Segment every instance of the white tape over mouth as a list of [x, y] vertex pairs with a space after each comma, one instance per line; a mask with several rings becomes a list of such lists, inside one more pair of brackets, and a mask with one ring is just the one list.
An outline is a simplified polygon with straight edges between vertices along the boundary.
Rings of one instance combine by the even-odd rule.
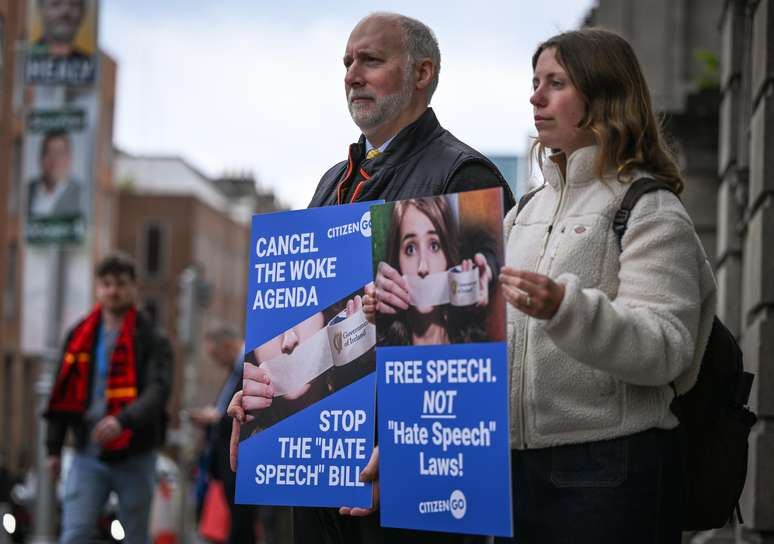
[[374, 325], [368, 322], [362, 310], [346, 318], [346, 310], [339, 313], [322, 329], [302, 342], [289, 354], [283, 354], [259, 365], [269, 374], [275, 397], [282, 396], [296, 391], [319, 376], [333, 366], [343, 366], [353, 361], [371, 349], [376, 344], [376, 330]]
[[475, 267], [467, 271], [463, 271], [460, 266], [456, 266], [447, 271], [434, 273], [423, 278], [413, 275], [404, 277], [408, 283], [410, 296], [415, 307], [423, 308], [445, 304], [450, 304], [454, 306], [465, 306], [476, 304], [480, 299], [479, 270]]

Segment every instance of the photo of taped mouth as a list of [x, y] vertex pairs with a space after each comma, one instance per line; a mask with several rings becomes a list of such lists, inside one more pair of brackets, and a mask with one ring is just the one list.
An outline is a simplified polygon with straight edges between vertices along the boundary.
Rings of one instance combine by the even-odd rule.
[[[455, 195], [405, 200], [392, 204], [391, 220], [387, 230], [384, 260], [378, 263], [373, 292], [373, 305], [369, 299], [365, 307], [373, 311], [377, 326], [380, 345], [413, 345], [457, 343], [483, 340], [487, 336], [482, 326], [481, 314], [486, 308], [493, 275], [485, 250], [465, 255], [460, 249], [466, 245], [453, 207]], [[473, 299], [464, 303], [475, 307], [465, 309], [457, 307], [448, 298], [450, 289], [456, 295], [457, 284], [446, 285], [452, 270], [454, 274], [472, 272]]]

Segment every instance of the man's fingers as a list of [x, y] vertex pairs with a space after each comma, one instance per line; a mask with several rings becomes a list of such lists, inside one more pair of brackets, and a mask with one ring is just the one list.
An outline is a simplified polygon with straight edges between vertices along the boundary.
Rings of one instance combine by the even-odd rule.
[[241, 390], [235, 393], [230, 402], [227, 409], [227, 413], [230, 417], [235, 418], [241, 421], [244, 420], [245, 414], [241, 404], [242, 392]]
[[378, 471], [379, 449], [377, 444], [372, 451], [369, 461], [364, 469], [360, 472], [360, 481], [362, 482], [375, 481], [378, 477]]
[[239, 422], [235, 417], [232, 421], [232, 429], [229, 447], [229, 458], [231, 471], [236, 473], [239, 441], [241, 427]]

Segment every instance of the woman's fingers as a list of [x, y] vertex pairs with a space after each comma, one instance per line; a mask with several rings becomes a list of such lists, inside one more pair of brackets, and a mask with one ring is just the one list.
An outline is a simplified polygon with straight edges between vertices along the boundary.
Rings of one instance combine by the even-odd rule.
[[550, 319], [555, 315], [564, 297], [564, 285], [554, 282], [550, 277], [541, 274], [504, 267], [501, 272], [500, 279], [503, 286], [503, 293], [508, 302], [526, 314], [539, 319]]

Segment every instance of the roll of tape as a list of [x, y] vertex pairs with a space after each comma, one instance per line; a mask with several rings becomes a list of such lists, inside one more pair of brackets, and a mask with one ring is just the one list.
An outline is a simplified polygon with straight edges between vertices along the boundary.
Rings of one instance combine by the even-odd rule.
[[479, 271], [476, 267], [464, 272], [459, 265], [446, 271], [434, 273], [424, 277], [413, 275], [404, 277], [409, 287], [409, 292], [414, 306], [419, 308], [448, 304], [456, 306], [467, 306], [477, 303], [480, 298]]

